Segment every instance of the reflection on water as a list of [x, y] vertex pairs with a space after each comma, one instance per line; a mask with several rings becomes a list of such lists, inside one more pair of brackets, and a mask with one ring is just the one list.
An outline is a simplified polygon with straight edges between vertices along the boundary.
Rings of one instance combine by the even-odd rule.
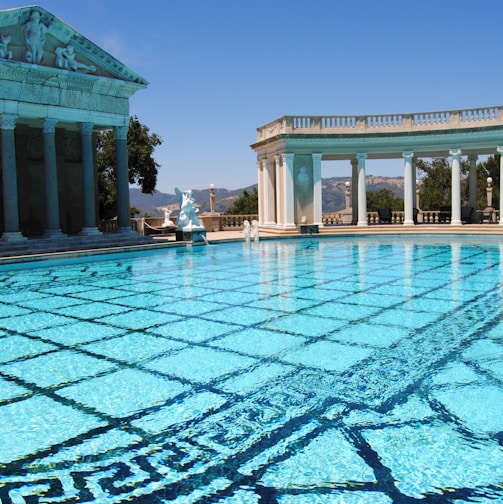
[[170, 250], [160, 253], [127, 255], [0, 269], [0, 432], [0, 502], [117, 502], [336, 503], [443, 502], [491, 502], [503, 500], [502, 479], [503, 398], [502, 245], [489, 239], [472, 244], [461, 238], [446, 240], [430, 237], [344, 239], [308, 236], [297, 239]]

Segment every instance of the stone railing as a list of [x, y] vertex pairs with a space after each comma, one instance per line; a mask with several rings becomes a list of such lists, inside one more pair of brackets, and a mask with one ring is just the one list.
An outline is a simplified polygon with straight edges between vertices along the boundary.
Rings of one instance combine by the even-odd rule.
[[[207, 232], [216, 231], [238, 231], [242, 230], [244, 221], [248, 220], [251, 224], [253, 220], [258, 220], [258, 214], [236, 215], [230, 215], [216, 214], [218, 221], [218, 227], [213, 224], [212, 228], [206, 226]], [[342, 211], [338, 212], [326, 212], [322, 214], [322, 225], [329, 226], [347, 224], [351, 224], [351, 216], [348, 217], [347, 211]], [[131, 228], [143, 236], [144, 232], [143, 224], [146, 220], [152, 226], [161, 226], [165, 218], [157, 217], [159, 218], [139, 219], [131, 219]], [[417, 217], [419, 223], [424, 223], [431, 224], [445, 222], [440, 219], [441, 212], [437, 209], [432, 211], [420, 211]], [[473, 222], [499, 222], [499, 212], [494, 210], [490, 218], [479, 211], [475, 212]], [[117, 219], [101, 220], [99, 227], [100, 231], [107, 233], [112, 233], [117, 231]], [[404, 211], [392, 211], [392, 223], [399, 224], [404, 222]], [[368, 211], [367, 216], [368, 225], [379, 224], [379, 219], [378, 212]], [[144, 234], [152, 234], [148, 232]]]
[[[149, 234], [144, 232], [144, 227], [145, 221], [152, 226], [161, 226], [165, 218], [158, 217], [160, 218], [132, 218], [130, 221], [131, 229], [138, 232], [140, 235]], [[106, 233], [112, 233], [117, 232], [117, 219], [104, 219], [99, 222], [98, 228], [101, 232]]]
[[421, 211], [419, 215], [420, 215], [421, 221], [423, 223], [437, 223], [441, 222], [440, 219], [440, 211]]
[[117, 219], [104, 219], [100, 221], [98, 228], [101, 232], [106, 233], [112, 233], [117, 231]]
[[341, 224], [345, 222], [344, 215], [342, 212], [333, 212], [329, 213], [323, 213], [322, 216], [322, 223], [325, 225], [332, 225]]
[[243, 224], [245, 220], [248, 220], [251, 224], [253, 220], [258, 220], [258, 214], [249, 214], [247, 215], [220, 215], [220, 231], [228, 231], [239, 230], [243, 229]]
[[[402, 223], [404, 220], [404, 211], [392, 211], [391, 223]], [[371, 212], [367, 212], [367, 220], [369, 224], [379, 224], [379, 216], [378, 212], [377, 212], [369, 211]]]
[[332, 133], [345, 134], [401, 132], [410, 132], [468, 128], [494, 126], [503, 126], [503, 105], [484, 108], [431, 112], [354, 116], [284, 116], [256, 129], [258, 142], [283, 134], [291, 133], [314, 134], [328, 134]]

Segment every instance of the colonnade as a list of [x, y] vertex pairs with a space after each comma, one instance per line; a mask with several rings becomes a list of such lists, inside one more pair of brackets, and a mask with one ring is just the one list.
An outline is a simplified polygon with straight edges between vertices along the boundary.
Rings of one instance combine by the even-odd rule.
[[[302, 224], [322, 226], [321, 161], [349, 161], [351, 165], [352, 191], [351, 200], [352, 214], [351, 221], [354, 225], [367, 226], [366, 178], [366, 163], [368, 159], [387, 159], [404, 158], [404, 225], [414, 225], [414, 210], [416, 206], [416, 180], [415, 159], [451, 156], [452, 162], [451, 225], [461, 224], [461, 157], [467, 155], [470, 163], [469, 205], [475, 209], [477, 205], [477, 156], [503, 153], [503, 106], [398, 114], [327, 116], [283, 116], [257, 128], [257, 141], [250, 146], [257, 153], [258, 171], [259, 221], [261, 226], [279, 232], [288, 232]], [[503, 165], [501, 165], [501, 194], [503, 194]]]
[[[295, 153], [282, 153], [264, 157], [258, 159], [259, 224], [264, 227], [274, 227], [285, 231], [296, 229], [298, 224], [305, 223], [322, 226], [322, 178], [321, 169], [322, 153], [310, 153], [311, 169], [307, 175], [313, 178], [310, 187], [312, 194], [312, 211], [307, 210], [303, 216], [296, 215], [298, 184], [296, 174]], [[353, 190], [351, 194], [352, 224], [367, 226], [366, 175], [366, 163], [368, 156], [366, 152], [359, 152], [350, 158]], [[415, 225], [414, 210], [416, 206], [416, 157], [414, 151], [406, 150], [401, 153], [404, 160], [404, 225]], [[453, 148], [444, 154], [450, 156], [452, 162], [451, 193], [451, 225], [461, 225], [461, 161], [464, 151], [460, 148]], [[475, 209], [477, 205], [477, 154], [469, 153], [467, 157], [470, 165], [469, 178], [469, 205]], [[500, 159], [500, 194], [503, 194], [503, 155]], [[494, 147], [494, 153], [503, 154], [503, 145]], [[498, 224], [503, 225], [503, 218]]]
[[[19, 209], [20, 198], [24, 197], [18, 186], [18, 164], [16, 158], [16, 126], [24, 120], [15, 114], [4, 113], [0, 115], [3, 218], [3, 233], [0, 239], [4, 241], [18, 241], [27, 239], [21, 232]], [[58, 155], [56, 141], [56, 131], [58, 127], [65, 128], [65, 124], [53, 118], [45, 118], [40, 121], [43, 141], [43, 151], [44, 187], [38, 189], [44, 194], [45, 204], [45, 216], [38, 216], [44, 223], [44, 235], [53, 238], [65, 237], [61, 229], [61, 223], [58, 178]], [[95, 125], [89, 122], [77, 123], [81, 141], [82, 200], [83, 210], [82, 223], [81, 235], [100, 235], [97, 225], [97, 204], [96, 173], [93, 136]], [[118, 231], [130, 232], [128, 166], [127, 143], [127, 126], [115, 126], [116, 158], [118, 221]]]
[[[414, 217], [413, 213], [416, 206], [416, 194], [415, 190], [416, 182], [416, 173], [414, 152], [405, 150], [402, 154], [404, 161], [404, 225], [414, 225]], [[456, 148], [450, 149], [448, 153], [452, 160], [451, 167], [451, 225], [462, 225], [461, 214], [461, 167], [462, 149]], [[367, 226], [366, 212], [365, 161], [366, 155], [363, 153], [358, 154], [358, 178], [356, 178], [358, 199], [358, 225], [363, 226]], [[477, 164], [478, 156], [472, 153], [468, 155], [468, 160], [470, 165], [469, 176], [469, 205], [476, 210], [477, 204]], [[503, 191], [503, 156], [500, 159], [500, 191]], [[503, 146], [497, 146], [494, 150], [498, 153], [503, 153]], [[365, 207], [362, 211], [361, 206], [365, 201]], [[500, 224], [503, 225], [503, 219], [500, 219]], [[352, 181], [355, 182], [354, 176]]]

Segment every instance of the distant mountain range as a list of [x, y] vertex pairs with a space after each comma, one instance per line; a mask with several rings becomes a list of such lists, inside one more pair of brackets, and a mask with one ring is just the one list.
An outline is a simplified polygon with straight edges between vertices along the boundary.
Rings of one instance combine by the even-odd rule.
[[[130, 204], [140, 210], [140, 215], [157, 216], [163, 216], [161, 208], [166, 206], [172, 210], [175, 215], [179, 208], [179, 202], [176, 195], [164, 193], [157, 191], [153, 194], [143, 194], [139, 188], [130, 188]], [[322, 178], [322, 212], [335, 212], [345, 208], [345, 185], [347, 177]], [[377, 191], [383, 188], [393, 191], [397, 197], [403, 198], [404, 192], [404, 177], [383, 177], [368, 175], [367, 180], [367, 191]], [[233, 190], [222, 188], [215, 188], [215, 204], [217, 212], [225, 212], [244, 191], [252, 193], [257, 186], [253, 185], [244, 188]], [[204, 190], [193, 190], [193, 196], [201, 213], [210, 211], [210, 192], [208, 188]]]

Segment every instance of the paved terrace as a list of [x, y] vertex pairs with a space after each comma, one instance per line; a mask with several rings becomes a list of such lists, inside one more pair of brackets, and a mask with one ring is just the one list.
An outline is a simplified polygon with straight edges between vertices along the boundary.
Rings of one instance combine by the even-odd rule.
[[[0, 247], [0, 264], [16, 263], [30, 261], [43, 261], [51, 259], [85, 256], [96, 254], [109, 254], [122, 252], [145, 251], [156, 249], [191, 246], [190, 242], [176, 241], [174, 234], [162, 236], [150, 237], [137, 236], [122, 240], [118, 239], [119, 234], [111, 233], [108, 237], [106, 232], [102, 239], [95, 241], [87, 239], [65, 240], [64, 244], [59, 247], [55, 244], [48, 241], [45, 245], [40, 239], [35, 246], [29, 239], [22, 247], [16, 249]], [[421, 224], [414, 226], [410, 226], [399, 224], [386, 224], [363, 227], [348, 225], [325, 226], [319, 229], [319, 234], [289, 234], [288, 238], [316, 238], [324, 236], [357, 236], [402, 235], [408, 234], [421, 235], [472, 235], [475, 241], [477, 236], [497, 235], [503, 237], [503, 226], [496, 224], [473, 224], [461, 225], [437, 224]], [[207, 232], [209, 245], [233, 241], [244, 241], [242, 230]], [[283, 233], [261, 232], [259, 239], [273, 239], [281, 237], [285, 237]]]

